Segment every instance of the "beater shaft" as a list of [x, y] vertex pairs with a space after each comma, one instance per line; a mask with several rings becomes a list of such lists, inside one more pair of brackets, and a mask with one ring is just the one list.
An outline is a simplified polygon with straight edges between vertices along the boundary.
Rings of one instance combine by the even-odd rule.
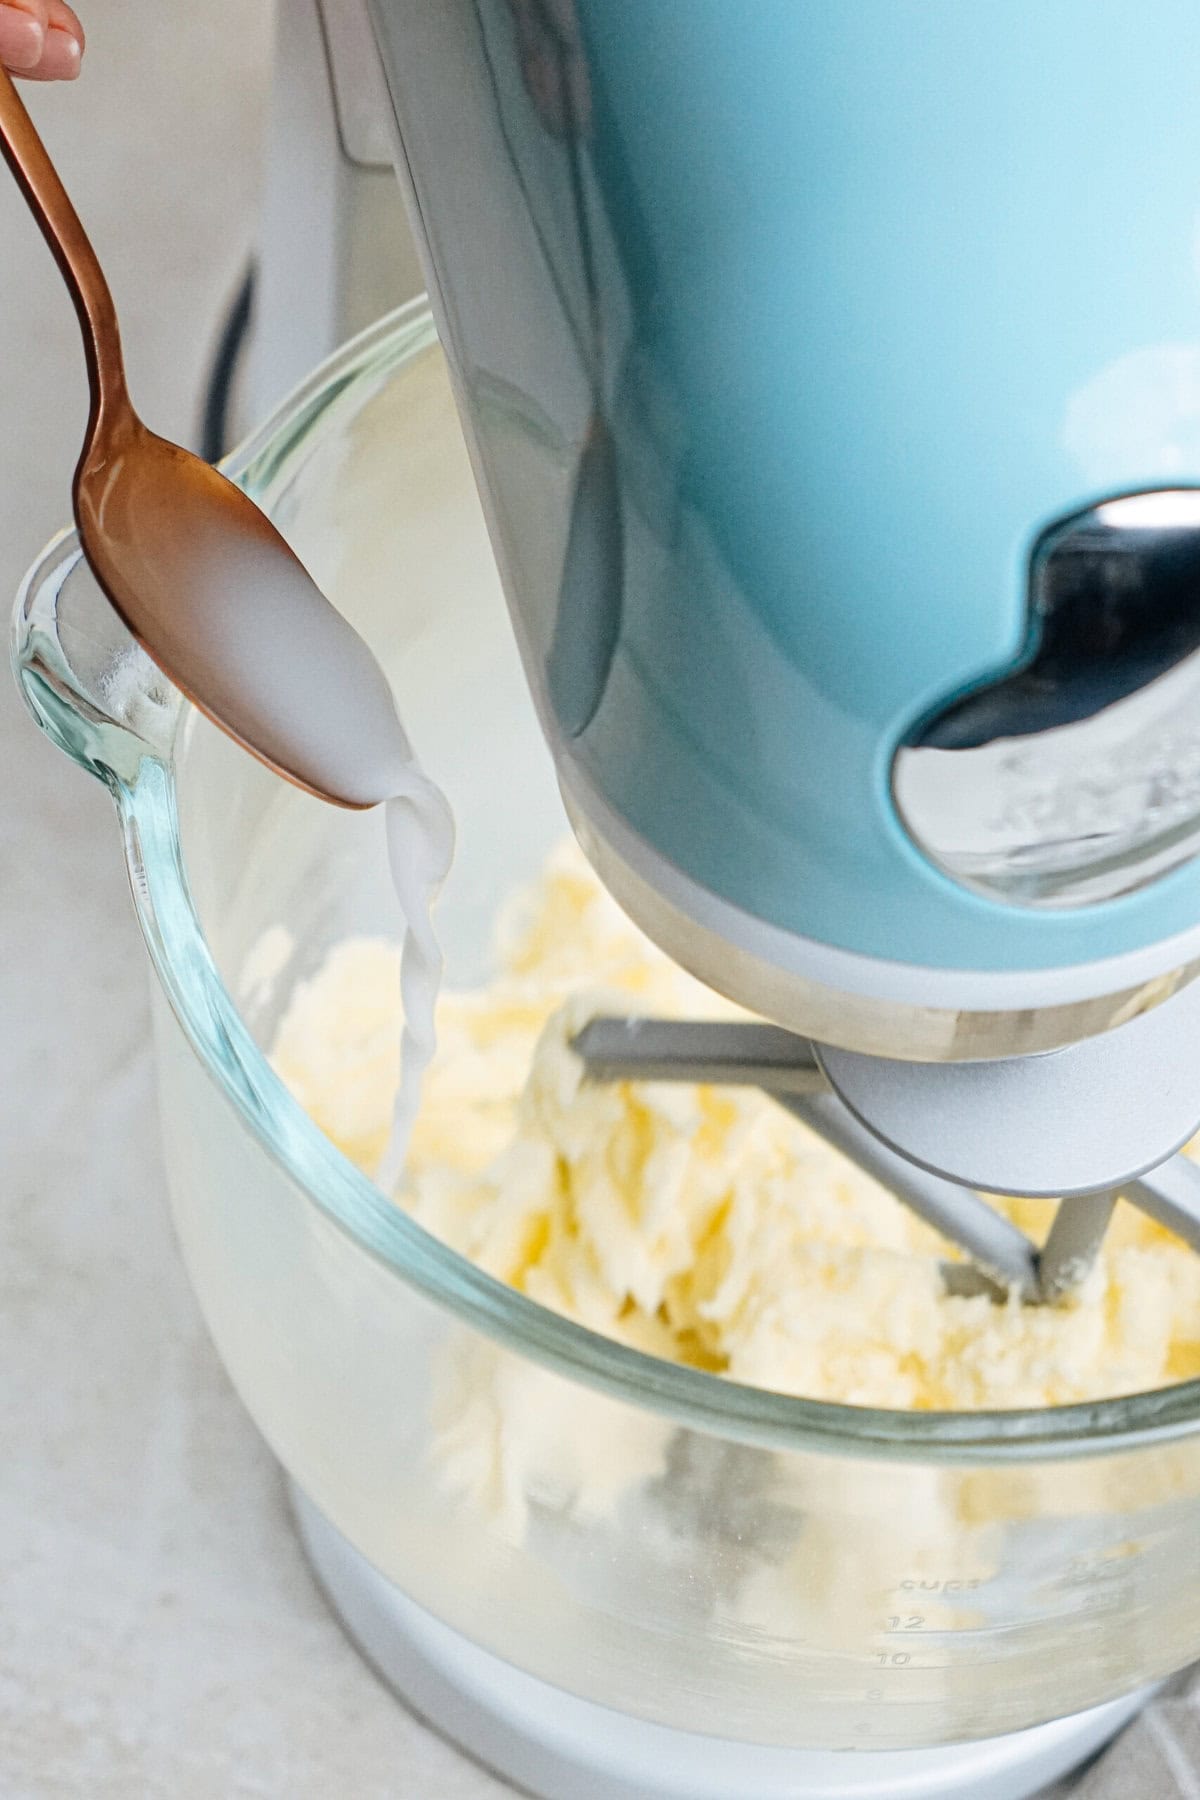
[[[966, 1251], [984, 1275], [991, 1276], [1005, 1289], [1016, 1289], [1025, 1298], [1039, 1298], [1038, 1254], [1026, 1235], [973, 1191], [920, 1168], [884, 1144], [860, 1123], [831, 1092], [808, 1096], [774, 1093], [778, 1102], [861, 1169], [891, 1191], [930, 1226]], [[945, 1263], [944, 1270], [954, 1270], [957, 1265]]]
[[1187, 1242], [1191, 1248], [1200, 1252], [1200, 1167], [1178, 1153], [1122, 1189], [1131, 1202], [1167, 1229]]
[[1041, 1298], [1050, 1301], [1063, 1297], [1078, 1287], [1092, 1268], [1100, 1249], [1119, 1195], [1116, 1189], [1065, 1198], [1060, 1201], [1049, 1233], [1038, 1259]]
[[632, 1016], [617, 1018], [597, 1017], [584, 1026], [572, 1045], [587, 1067], [589, 1077], [596, 1080], [633, 1079], [757, 1086], [781, 1095], [823, 1092], [828, 1085], [819, 1068], [810, 1041], [767, 1023], [734, 1021], [681, 1021]]

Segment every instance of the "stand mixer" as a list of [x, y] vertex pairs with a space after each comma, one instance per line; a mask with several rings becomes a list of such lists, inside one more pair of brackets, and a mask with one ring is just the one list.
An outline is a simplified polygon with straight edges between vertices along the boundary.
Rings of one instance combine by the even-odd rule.
[[[1200, 1171], [1174, 1154], [1199, 1125], [1200, 813], [1195, 716], [1200, 689], [1200, 433], [1195, 409], [1199, 136], [1191, 94], [1200, 23], [1183, 0], [1126, 10], [1077, 0], [980, 10], [949, 0], [804, 1], [672, 0], [374, 0], [374, 20], [398, 123], [397, 157], [528, 680], [573, 826], [596, 870], [637, 924], [692, 973], [788, 1032], [599, 1020], [575, 1043], [593, 1075], [756, 1080], [962, 1247], [982, 1276], [1035, 1301], [1060, 1300], [1088, 1271], [1120, 1191], [1200, 1249]], [[990, 1209], [978, 1191], [1063, 1197], [1041, 1250]], [[514, 415], [544, 448], [540, 467], [510, 455]]]
[[[1016, 4], [986, 18], [949, 0], [856, 0], [845, 6], [723, 0], [474, 0], [435, 8], [378, 0], [377, 31], [399, 123], [399, 160], [531, 689], [577, 835], [611, 892], [670, 956], [751, 1011], [818, 1042], [821, 1074], [842, 1103], [788, 1102], [878, 1172], [1005, 1283], [1055, 1295], [1085, 1272], [1118, 1189], [1200, 1244], [1200, 1173], [1170, 1158], [1200, 1125], [1200, 1003], [1187, 987], [1200, 968], [1200, 809], [1194, 716], [1200, 675], [1200, 446], [1187, 383], [1200, 287], [1195, 248], [1200, 135], [1192, 131], [1188, 76], [1200, 39], [1192, 9], [1167, 0], [1142, 14], [1132, 43], [1115, 6]], [[1065, 1198], [1045, 1265], [975, 1197], [947, 1185]], [[545, 464], [531, 471], [506, 453], [514, 413], [538, 432]]]

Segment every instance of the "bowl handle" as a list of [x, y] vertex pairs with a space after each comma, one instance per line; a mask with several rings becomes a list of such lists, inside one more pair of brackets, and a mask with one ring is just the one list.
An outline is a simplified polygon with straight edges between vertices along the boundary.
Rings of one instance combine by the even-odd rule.
[[135, 789], [145, 758], [169, 765], [183, 701], [180, 694], [131, 637], [99, 587], [84, 560], [75, 531], [65, 531], [52, 541], [22, 583], [14, 615], [12, 653], [17, 683], [38, 725], [61, 750], [115, 791]]

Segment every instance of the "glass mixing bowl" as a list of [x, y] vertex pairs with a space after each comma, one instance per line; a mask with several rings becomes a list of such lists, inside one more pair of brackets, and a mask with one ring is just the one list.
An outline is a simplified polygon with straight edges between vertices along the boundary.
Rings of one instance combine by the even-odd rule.
[[[151, 961], [170, 1198], [183, 1255], [220, 1356], [265, 1439], [319, 1513], [404, 1595], [485, 1653], [622, 1716], [753, 1745], [872, 1749], [928, 1746], [1016, 1731], [1124, 1695], [1200, 1655], [1200, 1383], [1090, 1406], [970, 1415], [909, 1414], [806, 1403], [654, 1360], [591, 1334], [491, 1280], [422, 1232], [318, 1132], [274, 1076], [264, 1054], [291, 991], [348, 932], [398, 933], [378, 817], [337, 812], [282, 784], [196, 716], [134, 646], [102, 601], [68, 533], [50, 547], [19, 599], [16, 652], [25, 695], [45, 731], [111, 789]], [[531, 874], [565, 827], [547, 755], [528, 700], [440, 353], [428, 315], [417, 307], [385, 321], [334, 358], [230, 464], [387, 665], [406, 727], [458, 814], [461, 849], [439, 913], [451, 981], [471, 983], [486, 973], [497, 900]], [[489, 399], [522, 479], [569, 485], [571, 456], [499, 389]]]

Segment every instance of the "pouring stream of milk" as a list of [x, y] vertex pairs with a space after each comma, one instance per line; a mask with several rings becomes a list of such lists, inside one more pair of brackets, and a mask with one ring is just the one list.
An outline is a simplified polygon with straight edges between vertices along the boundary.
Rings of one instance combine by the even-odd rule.
[[391, 875], [406, 926], [401, 959], [401, 993], [403, 1012], [400, 1082], [394, 1107], [391, 1134], [375, 1179], [385, 1191], [391, 1191], [400, 1180], [419, 1103], [422, 1079], [436, 1048], [435, 1008], [445, 961], [432, 925], [432, 908], [452, 862], [455, 839], [454, 817], [441, 791], [412, 760], [403, 787], [385, 803], [385, 824]]
[[401, 1074], [390, 1139], [376, 1179], [388, 1191], [400, 1180], [420, 1096], [421, 1080], [436, 1047], [435, 1010], [443, 964], [430, 913], [453, 858], [454, 820], [445, 797], [420, 767], [395, 706], [390, 683], [369, 645], [324, 595], [302, 564], [251, 509], [251, 524], [231, 537], [205, 514], [200, 524], [164, 511], [158, 525], [189, 537], [191, 586], [155, 641], [170, 667], [181, 669], [211, 716], [276, 769], [322, 796], [365, 808], [383, 803], [391, 875], [405, 924], [401, 963], [403, 1018]]

